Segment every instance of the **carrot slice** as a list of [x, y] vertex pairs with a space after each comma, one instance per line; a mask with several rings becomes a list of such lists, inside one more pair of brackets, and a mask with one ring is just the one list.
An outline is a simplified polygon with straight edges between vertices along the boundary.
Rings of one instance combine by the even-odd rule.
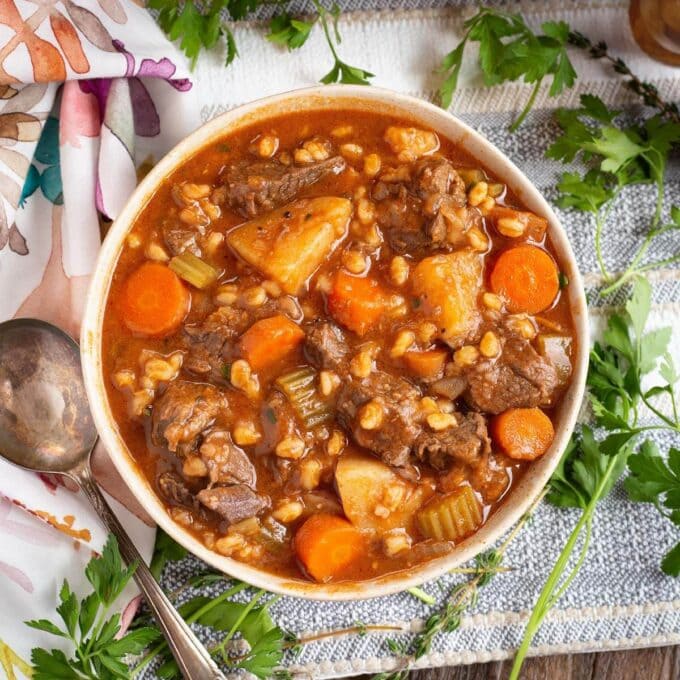
[[331, 315], [339, 322], [359, 335], [363, 335], [376, 325], [382, 315], [386, 313], [389, 308], [390, 299], [388, 294], [376, 280], [370, 278], [353, 276], [339, 269], [335, 277], [332, 289], [328, 298], [328, 308]]
[[518, 219], [526, 228], [525, 234], [532, 239], [536, 241], [542, 241], [545, 235], [548, 225], [547, 219], [527, 211], [520, 211], [506, 206], [496, 205], [488, 212], [488, 218], [495, 227], [499, 219], [504, 218]]
[[429, 379], [437, 377], [443, 372], [444, 365], [448, 354], [447, 350], [437, 349], [423, 351], [407, 351], [403, 356], [405, 364], [411, 372], [419, 377]]
[[510, 311], [534, 314], [544, 310], [552, 304], [559, 290], [559, 273], [555, 262], [547, 252], [535, 246], [526, 244], [503, 251], [495, 263], [490, 278], [492, 291], [505, 298]]
[[317, 581], [324, 582], [340, 576], [345, 568], [365, 555], [366, 546], [362, 534], [347, 520], [337, 516], [325, 514], [317, 514], [310, 517], [296, 533], [294, 541], [295, 552], [309, 574]]
[[519, 460], [533, 460], [543, 455], [551, 445], [554, 438], [554, 428], [550, 419], [540, 408], [516, 408], [507, 410], [493, 419], [491, 425], [491, 431], [494, 440], [503, 452], [511, 458]]
[[301, 328], [286, 316], [280, 314], [256, 322], [243, 334], [239, 342], [240, 353], [248, 362], [253, 370], [257, 372], [276, 364], [290, 353], [301, 343], [305, 336]]
[[121, 313], [124, 323], [131, 331], [142, 335], [162, 337], [170, 334], [177, 329], [189, 311], [191, 299], [190, 294], [177, 275], [167, 267], [158, 263], [146, 262], [133, 272], [124, 283], [121, 301]]

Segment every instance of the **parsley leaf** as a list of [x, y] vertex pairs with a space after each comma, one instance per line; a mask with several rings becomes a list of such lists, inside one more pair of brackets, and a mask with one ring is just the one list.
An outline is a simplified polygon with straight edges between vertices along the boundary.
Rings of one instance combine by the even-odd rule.
[[511, 130], [517, 129], [533, 105], [543, 80], [549, 76], [553, 76], [549, 94], [555, 96], [572, 87], [575, 81], [576, 73], [566, 51], [570, 33], [568, 25], [564, 22], [547, 22], [542, 25], [543, 34], [536, 34], [528, 27], [520, 15], [507, 13], [488, 8], [482, 8], [464, 24], [466, 32], [460, 43], [444, 59], [438, 72], [446, 76], [438, 91], [442, 106], [448, 108], [457, 85], [466, 44], [471, 41], [479, 44], [479, 64], [486, 85], [493, 85], [522, 79], [526, 83], [534, 83], [534, 88], [523, 110], [511, 126]]
[[625, 468], [628, 449], [616, 456], [616, 462], [612, 466], [609, 456], [604, 454], [591, 429], [584, 425], [580, 435], [572, 437], [551, 479], [547, 500], [558, 507], [572, 507], [586, 509], [590, 503], [597, 502], [607, 495]]
[[[219, 39], [224, 36], [227, 40], [227, 64], [231, 61], [236, 53], [235, 45], [230, 31], [226, 28], [221, 19], [221, 10], [227, 9], [233, 18], [242, 18], [234, 15], [233, 9], [236, 4], [231, 0], [210, 0], [199, 7], [193, 0], [149, 0], [148, 7], [156, 11], [158, 23], [172, 41], [179, 40], [181, 49], [189, 59], [193, 70], [199, 54], [203, 50], [215, 47]], [[254, 6], [260, 3], [256, 2]]]
[[271, 42], [285, 46], [290, 50], [300, 48], [307, 40], [314, 25], [315, 21], [307, 22], [293, 18], [289, 14], [285, 12], [272, 18], [269, 27], [269, 32], [265, 38]]
[[[661, 513], [673, 522], [676, 526], [680, 526], [680, 450], [671, 447], [667, 461], [662, 458], [655, 443], [651, 441], [645, 441], [637, 454], [630, 457], [629, 462], [630, 475], [625, 481], [624, 485], [631, 499], [635, 501], [653, 503]], [[673, 576], [680, 576], [680, 542], [665, 555], [661, 565], [664, 572]]]

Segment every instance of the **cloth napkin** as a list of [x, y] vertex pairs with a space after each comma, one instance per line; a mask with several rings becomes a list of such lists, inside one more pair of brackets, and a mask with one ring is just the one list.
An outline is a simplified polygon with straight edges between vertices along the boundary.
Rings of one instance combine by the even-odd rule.
[[[169, 43], [146, 10], [127, 0], [59, 0], [47, 3], [3, 0], [0, 9], [0, 294], [0, 320], [16, 317], [36, 317], [50, 321], [77, 338], [85, 293], [101, 240], [100, 223], [115, 217], [137, 183], [136, 167], [142, 160], [159, 158], [199, 122], [189, 94], [191, 87], [183, 56]], [[97, 517], [82, 495], [60, 478], [30, 473], [0, 460], [0, 666], [11, 679], [13, 670], [24, 670], [32, 646], [58, 646], [60, 640], [23, 626], [23, 620], [52, 615], [62, 581], [67, 578], [77, 592], [85, 590], [83, 567], [107, 537]], [[100, 482], [125, 504], [108, 498], [146, 560], [151, 556], [155, 532], [116, 474], [104, 451], [96, 451], [94, 470]], [[132, 585], [120, 602], [125, 607], [124, 620], [127, 624], [137, 608]]]

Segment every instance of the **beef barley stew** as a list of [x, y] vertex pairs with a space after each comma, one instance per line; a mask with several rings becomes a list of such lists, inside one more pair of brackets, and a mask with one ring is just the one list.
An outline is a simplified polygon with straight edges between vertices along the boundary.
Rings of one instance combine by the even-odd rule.
[[288, 114], [239, 130], [193, 156], [163, 182], [135, 220], [115, 269], [106, 308], [103, 337], [104, 372], [113, 413], [132, 456], [175, 520], [210, 549], [282, 576], [325, 581], [362, 580], [404, 569], [444, 554], [483, 525], [533, 460], [545, 454], [554, 437], [553, 414], [570, 380], [575, 345], [574, 328], [557, 259], [551, 246], [546, 219], [525, 210], [510, 190], [449, 140], [407, 121], [375, 113], [341, 111]]

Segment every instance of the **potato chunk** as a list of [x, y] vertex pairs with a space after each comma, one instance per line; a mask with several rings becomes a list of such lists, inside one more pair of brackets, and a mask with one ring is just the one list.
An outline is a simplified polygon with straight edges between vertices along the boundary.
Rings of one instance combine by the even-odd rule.
[[397, 528], [411, 529], [415, 513], [431, 495], [431, 489], [424, 485], [417, 486], [401, 477], [391, 468], [375, 458], [353, 454], [348, 454], [341, 457], [336, 467], [335, 478], [345, 515], [357, 528], [374, 530], [382, 532]]
[[389, 126], [384, 135], [385, 140], [397, 155], [399, 161], [404, 162], [409, 162], [434, 152], [440, 147], [438, 136], [433, 132], [410, 127]]
[[482, 261], [479, 255], [472, 250], [467, 249], [448, 254], [435, 255], [424, 259], [417, 265], [412, 276], [413, 291], [421, 301], [423, 311], [438, 327], [439, 336], [451, 346], [459, 345], [477, 329], [481, 317], [476, 302], [481, 288], [482, 278]]
[[237, 227], [227, 235], [227, 241], [232, 249], [247, 262], [278, 283], [285, 292], [293, 295], [298, 294], [306, 281], [322, 263], [346, 231], [351, 212], [350, 200], [338, 197], [319, 197], [298, 200]]

